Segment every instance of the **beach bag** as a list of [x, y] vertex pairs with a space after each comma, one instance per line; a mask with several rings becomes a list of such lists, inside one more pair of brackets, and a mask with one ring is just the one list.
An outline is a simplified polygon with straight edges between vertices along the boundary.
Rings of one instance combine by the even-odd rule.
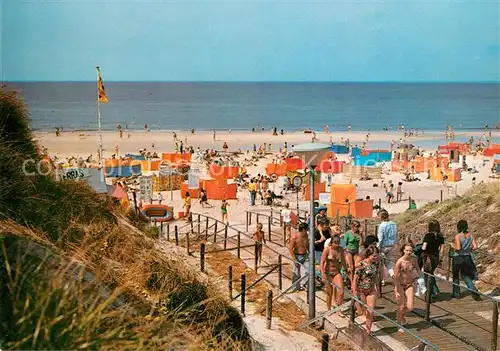
[[415, 296], [420, 297], [424, 297], [427, 290], [424, 277], [422, 276], [423, 277], [419, 277], [415, 282]]
[[427, 254], [423, 253], [425, 254], [422, 254], [422, 268], [424, 272], [428, 272], [433, 273], [431, 256]]

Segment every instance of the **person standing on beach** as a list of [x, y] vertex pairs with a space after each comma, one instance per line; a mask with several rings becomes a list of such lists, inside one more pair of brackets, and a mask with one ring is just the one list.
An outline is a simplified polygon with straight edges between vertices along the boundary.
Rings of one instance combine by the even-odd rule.
[[162, 205], [161, 204], [163, 200], [163, 196], [161, 192], [159, 192], [157, 199], [158, 200], [158, 204]]
[[256, 232], [252, 235], [252, 239], [255, 241], [256, 249], [256, 253], [255, 251], [257, 261], [259, 267], [262, 263], [262, 255], [263, 243], [266, 244], [265, 236], [262, 223], [257, 223], [256, 230]]
[[185, 208], [185, 216], [187, 221], [189, 221], [190, 215], [191, 204], [191, 200], [190, 193], [188, 192], [186, 192], [185, 196], [184, 203], [183, 207]]
[[250, 204], [251, 206], [255, 206], [256, 190], [256, 184], [255, 184], [253, 179], [251, 179], [249, 184], [248, 186], [248, 190], [250, 194]]
[[293, 233], [290, 240], [289, 249], [290, 254], [294, 262], [294, 266], [293, 273], [292, 282], [295, 291], [300, 290], [305, 290], [307, 282], [304, 278], [308, 275], [309, 251], [308, 253], [308, 235], [307, 233], [308, 227], [306, 223], [300, 223], [298, 229], [298, 233]]
[[213, 134], [213, 140], [216, 141], [216, 132], [214, 129]]
[[292, 211], [289, 209], [289, 205], [288, 201], [285, 205], [285, 208], [281, 210], [281, 214], [284, 230], [285, 228], [286, 234], [286, 242], [290, 242], [291, 234], [292, 222], [291, 215]]
[[403, 192], [402, 187], [402, 182], [398, 182], [398, 184], [396, 192], [396, 202], [402, 201]]
[[227, 208], [229, 205], [225, 199], [223, 199], [222, 202], [220, 210], [221, 210], [221, 222], [227, 224], [228, 222], [228, 212]]
[[200, 203], [203, 209], [205, 206], [205, 204], [211, 207], [208, 202], [207, 199], [208, 201], [207, 193], [205, 189], [201, 189], [200, 192], [201, 192], [201, 196]]

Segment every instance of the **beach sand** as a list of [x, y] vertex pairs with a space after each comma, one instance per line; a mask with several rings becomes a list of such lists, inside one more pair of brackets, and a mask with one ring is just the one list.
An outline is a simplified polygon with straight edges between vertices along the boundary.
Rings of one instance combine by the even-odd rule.
[[[254, 144], [258, 147], [263, 143], [271, 144], [272, 151], [278, 151], [286, 141], [290, 149], [292, 145], [311, 141], [312, 135], [301, 132], [290, 133], [274, 136], [268, 131], [262, 132], [236, 132], [216, 131], [216, 138], [214, 142], [212, 132], [205, 131], [192, 134], [187, 131], [183, 132], [176, 132], [178, 139], [184, 141], [186, 146], [193, 146], [195, 150], [198, 146], [202, 149], [222, 149], [223, 142], [227, 142], [230, 151], [252, 149]], [[137, 154], [139, 150], [145, 148], [149, 151], [165, 152], [174, 150], [173, 132], [163, 131], [151, 131], [147, 133], [143, 131], [132, 131], [129, 139], [126, 131], [121, 139], [118, 132], [106, 131], [102, 133], [104, 156], [109, 157], [115, 153], [115, 145], [118, 145], [120, 155], [131, 153]], [[99, 132], [63, 132], [62, 137], [56, 137], [54, 132], [38, 132], [34, 134], [39, 145], [47, 148], [49, 154], [64, 158], [74, 156], [87, 158], [91, 153], [96, 157], [99, 146]], [[328, 135], [324, 133], [317, 133], [318, 142], [330, 143], [330, 138], [335, 143], [340, 143], [342, 138], [349, 139], [352, 145], [362, 145], [366, 140], [367, 131], [363, 132], [332, 132]], [[407, 138], [406, 142], [430, 151], [436, 151], [437, 145], [446, 143], [443, 133], [429, 132], [422, 136]], [[389, 149], [391, 141], [399, 142], [402, 132], [371, 132], [366, 148], [374, 148]], [[483, 132], [473, 131], [456, 133], [457, 139], [465, 139], [471, 136], [480, 137]], [[500, 131], [494, 131], [493, 139], [500, 138]], [[155, 146], [153, 150], [152, 146], [153, 142]]]
[[[444, 200], [462, 194], [472, 186], [472, 178], [475, 177], [477, 184], [481, 181], [493, 181], [488, 178], [491, 174], [488, 164], [483, 166], [483, 156], [469, 156], [467, 160], [469, 167], [476, 166], [480, 173], [473, 174], [462, 173], [462, 181], [444, 186], [439, 182], [427, 180], [425, 174], [416, 175], [423, 181], [403, 183], [404, 196], [403, 201], [389, 204], [385, 202], [385, 193], [382, 187], [374, 187], [375, 182], [380, 185], [381, 180], [365, 181], [352, 180], [357, 186], [357, 198], [371, 197], [377, 204], [379, 197], [382, 201], [382, 206], [392, 213], [404, 212], [408, 207], [408, 196], [414, 199], [419, 207], [426, 203], [440, 199], [442, 190]], [[188, 132], [177, 132], [178, 138], [182, 140], [187, 136], [187, 145], [204, 149], [214, 148], [221, 149], [223, 143], [228, 142], [229, 150], [252, 149], [254, 143], [258, 147], [264, 143], [271, 143], [273, 151], [277, 151], [287, 141], [289, 148], [294, 144], [311, 141], [312, 134], [296, 133], [274, 136], [267, 132], [219, 132], [214, 143], [212, 132], [198, 132], [193, 135]], [[139, 149], [145, 148], [159, 153], [173, 151], [173, 139], [172, 132], [134, 132], [129, 140], [124, 132], [124, 139], [120, 139], [118, 132], [103, 132], [104, 155], [109, 158], [114, 152], [114, 146], [118, 143], [120, 156], [126, 153], [138, 153]], [[89, 132], [82, 136], [77, 133], [66, 132], [60, 137], [56, 137], [54, 133], [36, 133], [36, 138], [40, 146], [47, 147], [50, 155], [62, 158], [73, 156], [88, 157], [91, 153], [96, 157], [99, 141], [98, 132]], [[238, 200], [229, 200], [229, 223], [234, 224], [242, 224], [245, 220], [245, 211], [250, 208], [248, 190], [238, 191]], [[330, 135], [334, 142], [349, 138], [352, 144], [360, 144], [366, 139], [366, 132], [339, 133], [335, 132], [329, 134], [317, 133], [318, 141], [329, 143]], [[394, 132], [371, 133], [369, 147], [375, 143], [388, 150], [391, 140], [398, 142], [402, 134]], [[438, 144], [445, 144], [442, 133], [428, 133], [424, 136], [410, 138], [407, 142], [417, 145], [426, 140], [433, 147], [428, 151], [435, 151]], [[193, 201], [192, 211], [206, 214], [220, 218], [220, 201], [210, 201], [212, 208], [202, 208], [197, 201]], [[182, 211], [182, 201], [179, 191], [174, 191], [172, 201], [170, 192], [163, 192], [164, 203], [174, 206], [175, 213]], [[251, 175], [264, 174], [266, 164], [272, 162], [274, 155], [269, 155], [264, 159], [260, 159], [256, 166], [246, 168]], [[386, 181], [390, 179], [397, 184], [403, 177], [399, 172], [382, 176]], [[283, 195], [293, 209], [297, 208], [296, 193]], [[349, 183], [350, 179], [335, 176], [335, 183]], [[304, 210], [308, 209], [310, 202], [299, 200], [299, 207]], [[268, 206], [261, 205], [259, 200], [253, 210], [269, 210]], [[472, 136], [481, 136], [483, 132], [467, 133], [467, 137]], [[338, 155], [339, 159], [346, 159], [348, 155]], [[500, 137], [497, 130], [493, 136]], [[155, 148], [151, 148], [154, 142]]]

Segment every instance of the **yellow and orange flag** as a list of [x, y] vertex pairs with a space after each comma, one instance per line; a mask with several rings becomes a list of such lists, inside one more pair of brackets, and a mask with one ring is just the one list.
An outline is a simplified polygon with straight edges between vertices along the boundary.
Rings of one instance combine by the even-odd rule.
[[105, 90], [100, 73], [99, 67], [96, 67], [98, 75], [98, 99], [100, 103], [106, 103], [108, 102], [108, 98], [106, 93]]

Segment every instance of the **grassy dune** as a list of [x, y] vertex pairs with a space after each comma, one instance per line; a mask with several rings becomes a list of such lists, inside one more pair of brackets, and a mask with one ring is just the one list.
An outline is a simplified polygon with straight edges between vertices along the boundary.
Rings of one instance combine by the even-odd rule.
[[56, 182], [50, 169], [42, 167], [43, 176], [35, 169], [41, 159], [29, 128], [28, 112], [22, 101], [12, 92], [0, 91], [0, 349], [131, 349], [136, 350], [177, 349], [249, 349], [251, 340], [240, 316], [228, 303], [208, 279], [191, 268], [196, 263], [174, 247], [159, 247], [155, 238], [155, 233], [137, 218], [121, 212], [107, 198], [96, 195], [86, 184], [71, 182]]

